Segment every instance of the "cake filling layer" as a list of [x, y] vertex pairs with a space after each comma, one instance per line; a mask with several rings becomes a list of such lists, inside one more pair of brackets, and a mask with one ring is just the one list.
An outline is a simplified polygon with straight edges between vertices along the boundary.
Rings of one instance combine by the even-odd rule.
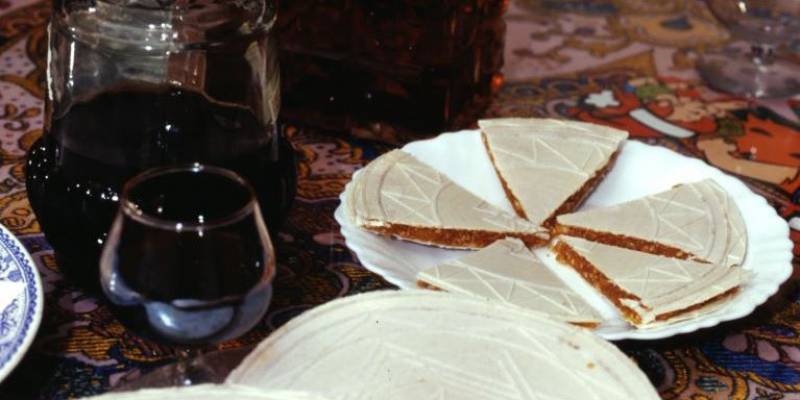
[[556, 255], [557, 260], [562, 263], [570, 266], [578, 272], [586, 282], [590, 283], [595, 288], [617, 307], [625, 319], [635, 324], [641, 323], [641, 318], [634, 309], [627, 306], [622, 301], [622, 299], [628, 299], [639, 302], [639, 299], [635, 296], [626, 292], [614, 283], [603, 274], [592, 266], [587, 260], [565, 243], [560, 241], [554, 244], [552, 249]]
[[740, 266], [745, 257], [747, 244], [747, 233], [738, 208], [724, 189], [711, 179], [678, 185], [669, 190], [615, 205], [587, 210], [558, 216], [554, 233], [572, 235], [607, 244], [669, 257], [699, 261], [726, 266]]
[[525, 233], [455, 229], [424, 227], [388, 223], [378, 226], [363, 225], [363, 228], [382, 235], [411, 240], [418, 243], [435, 245], [443, 247], [459, 249], [477, 249], [485, 247], [503, 238], [512, 237], [519, 239], [531, 247], [540, 247], [546, 245], [549, 241], [549, 235], [542, 233]]
[[665, 257], [585, 240], [581, 238], [561, 236], [553, 249], [559, 260], [572, 267], [612, 302], [629, 322], [638, 327], [645, 328], [653, 324], [668, 321], [687, 313], [701, 311], [707, 305], [730, 296], [748, 276], [743, 269]]
[[589, 229], [563, 225], [559, 225], [555, 227], [553, 235], [566, 235], [584, 238], [591, 241], [644, 252], [673, 258], [684, 259], [691, 259], [692, 255], [682, 250], [659, 243], [628, 236], [624, 235], [614, 235], [603, 232], [589, 230]]

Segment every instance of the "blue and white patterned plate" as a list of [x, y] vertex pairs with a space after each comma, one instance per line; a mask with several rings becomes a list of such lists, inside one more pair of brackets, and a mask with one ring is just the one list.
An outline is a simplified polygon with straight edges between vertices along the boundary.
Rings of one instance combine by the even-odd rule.
[[42, 284], [33, 260], [30, 255], [10, 231], [0, 225], [0, 382], [2, 382], [20, 361], [32, 342], [42, 319], [43, 309], [43, 293]]

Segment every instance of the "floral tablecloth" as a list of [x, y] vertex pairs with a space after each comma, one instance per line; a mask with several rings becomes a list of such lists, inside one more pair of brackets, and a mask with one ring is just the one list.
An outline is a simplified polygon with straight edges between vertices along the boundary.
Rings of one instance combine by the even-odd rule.
[[[701, 159], [741, 178], [757, 193], [763, 195], [790, 224], [798, 255], [800, 248], [800, 97], [749, 104], [744, 100], [712, 91], [699, 80], [694, 65], [699, 52], [719, 47], [731, 40], [700, 2], [633, 0], [616, 1], [514, 0], [509, 8], [504, 71], [506, 81], [487, 112], [488, 116], [553, 116], [594, 122], [628, 129], [636, 139], [658, 144]], [[18, 368], [0, 387], [0, 399], [77, 397], [106, 391], [122, 380], [175, 360], [174, 350], [129, 334], [99, 300], [82, 292], [63, 279], [28, 203], [24, 185], [24, 153], [41, 133], [48, 3], [32, 0], [0, 0], [0, 222], [14, 231], [34, 256], [45, 285], [46, 313], [34, 345]], [[636, 360], [665, 399], [800, 399], [800, 301], [794, 277], [766, 304], [749, 317], [700, 332], [666, 340], [618, 343], [621, 349]], [[276, 238], [279, 263], [274, 303], [260, 326], [245, 337], [222, 347], [234, 347], [255, 343], [276, 327], [305, 310], [339, 296], [391, 286], [363, 268], [345, 246], [333, 217], [338, 195], [354, 171], [389, 146], [296, 128], [288, 130], [294, 145], [302, 154], [298, 199], [283, 232]]]

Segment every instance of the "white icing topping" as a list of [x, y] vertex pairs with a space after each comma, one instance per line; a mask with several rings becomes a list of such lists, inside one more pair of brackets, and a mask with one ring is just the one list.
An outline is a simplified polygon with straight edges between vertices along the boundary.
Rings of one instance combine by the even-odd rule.
[[264, 388], [310, 390], [338, 400], [395, 399], [483, 400], [578, 399], [586, 400], [629, 399], [646, 400], [660, 398], [644, 375], [620, 350], [585, 330], [552, 320], [541, 314], [482, 300], [440, 292], [411, 290], [374, 292], [333, 301], [308, 312], [291, 321], [260, 344], [230, 376], [227, 381]]
[[[453, 182], [444, 175], [401, 150], [395, 150], [381, 156], [359, 172], [353, 179], [351, 192], [347, 198], [348, 213], [357, 225], [367, 229], [371, 227], [383, 227], [390, 224], [398, 224], [419, 227], [460, 230], [469, 230], [499, 232], [514, 232], [536, 234], [547, 237], [545, 230], [527, 221], [505, 212], [481, 199]], [[403, 238], [411, 241], [415, 238]], [[444, 246], [448, 243], [436, 243]]]
[[655, 322], [657, 316], [679, 311], [703, 303], [740, 285], [747, 276], [743, 269], [664, 257], [588, 241], [580, 238], [562, 236], [558, 239], [567, 245], [588, 261], [591, 265], [624, 291], [637, 297], [638, 299], [623, 299], [623, 303], [634, 310], [643, 319], [638, 326], [643, 327]]
[[746, 255], [747, 245], [747, 233], [745, 224], [743, 218], [739, 209], [731, 198], [721, 186], [712, 181], [709, 186], [712, 190], [715, 196], [715, 202], [720, 210], [724, 212], [726, 217], [728, 234], [725, 252], [726, 258], [722, 265], [738, 266], [742, 264]]
[[605, 166], [627, 136], [627, 132], [599, 125], [551, 119], [522, 119], [511, 118], [479, 121], [483, 136], [494, 162], [495, 168], [523, 209], [527, 218], [534, 223], [541, 224], [555, 212], [570, 196], [579, 191], [594, 174]]
[[601, 316], [576, 293], [567, 286], [552, 272], [518, 239], [505, 239], [496, 242], [488, 247], [456, 260], [433, 267], [418, 274], [417, 280], [449, 292], [463, 294], [500, 301], [509, 304], [546, 313], [557, 319], [573, 323], [596, 324], [601, 323]]
[[201, 384], [183, 387], [173, 387], [153, 389], [146, 389], [130, 392], [115, 392], [93, 397], [90, 399], [103, 400], [169, 400], [173, 399], [210, 400], [311, 400], [325, 400], [325, 398], [318, 395], [304, 392], [294, 391], [261, 389], [245, 386], [228, 384], [228, 385]]
[[746, 231], [737, 207], [720, 186], [710, 179], [694, 183], [678, 185], [673, 189], [609, 207], [593, 209], [559, 216], [556, 221], [562, 225], [615, 235], [622, 235], [660, 244], [681, 250], [692, 255], [699, 260], [729, 266], [741, 264], [746, 248]]

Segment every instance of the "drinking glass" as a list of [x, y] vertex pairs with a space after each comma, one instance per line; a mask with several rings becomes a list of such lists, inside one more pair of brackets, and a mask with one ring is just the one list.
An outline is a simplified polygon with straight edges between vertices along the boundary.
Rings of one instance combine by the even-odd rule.
[[[100, 279], [103, 290], [123, 324], [142, 335], [171, 345], [190, 346], [213, 344], [241, 336], [259, 322], [268, 308], [272, 294], [272, 281], [275, 273], [273, 248], [252, 187], [236, 173], [222, 168], [198, 164], [149, 170], [135, 177], [124, 186], [120, 206], [101, 257]], [[180, 368], [165, 369], [165, 376], [158, 379], [174, 384], [190, 384], [197, 381], [216, 380], [207, 376], [211, 370], [195, 362], [201, 358], [190, 357], [188, 350], [178, 362]]]
[[730, 46], [718, 52], [704, 54], [699, 61], [698, 68], [703, 78], [713, 87], [731, 93], [756, 98], [783, 97], [800, 93], [800, 65], [782, 58], [779, 50], [797, 38], [800, 33], [800, 1], [794, 0], [705, 0], [709, 7], [718, 20], [726, 26], [734, 36], [746, 41], [749, 46], [744, 49], [734, 46]]

